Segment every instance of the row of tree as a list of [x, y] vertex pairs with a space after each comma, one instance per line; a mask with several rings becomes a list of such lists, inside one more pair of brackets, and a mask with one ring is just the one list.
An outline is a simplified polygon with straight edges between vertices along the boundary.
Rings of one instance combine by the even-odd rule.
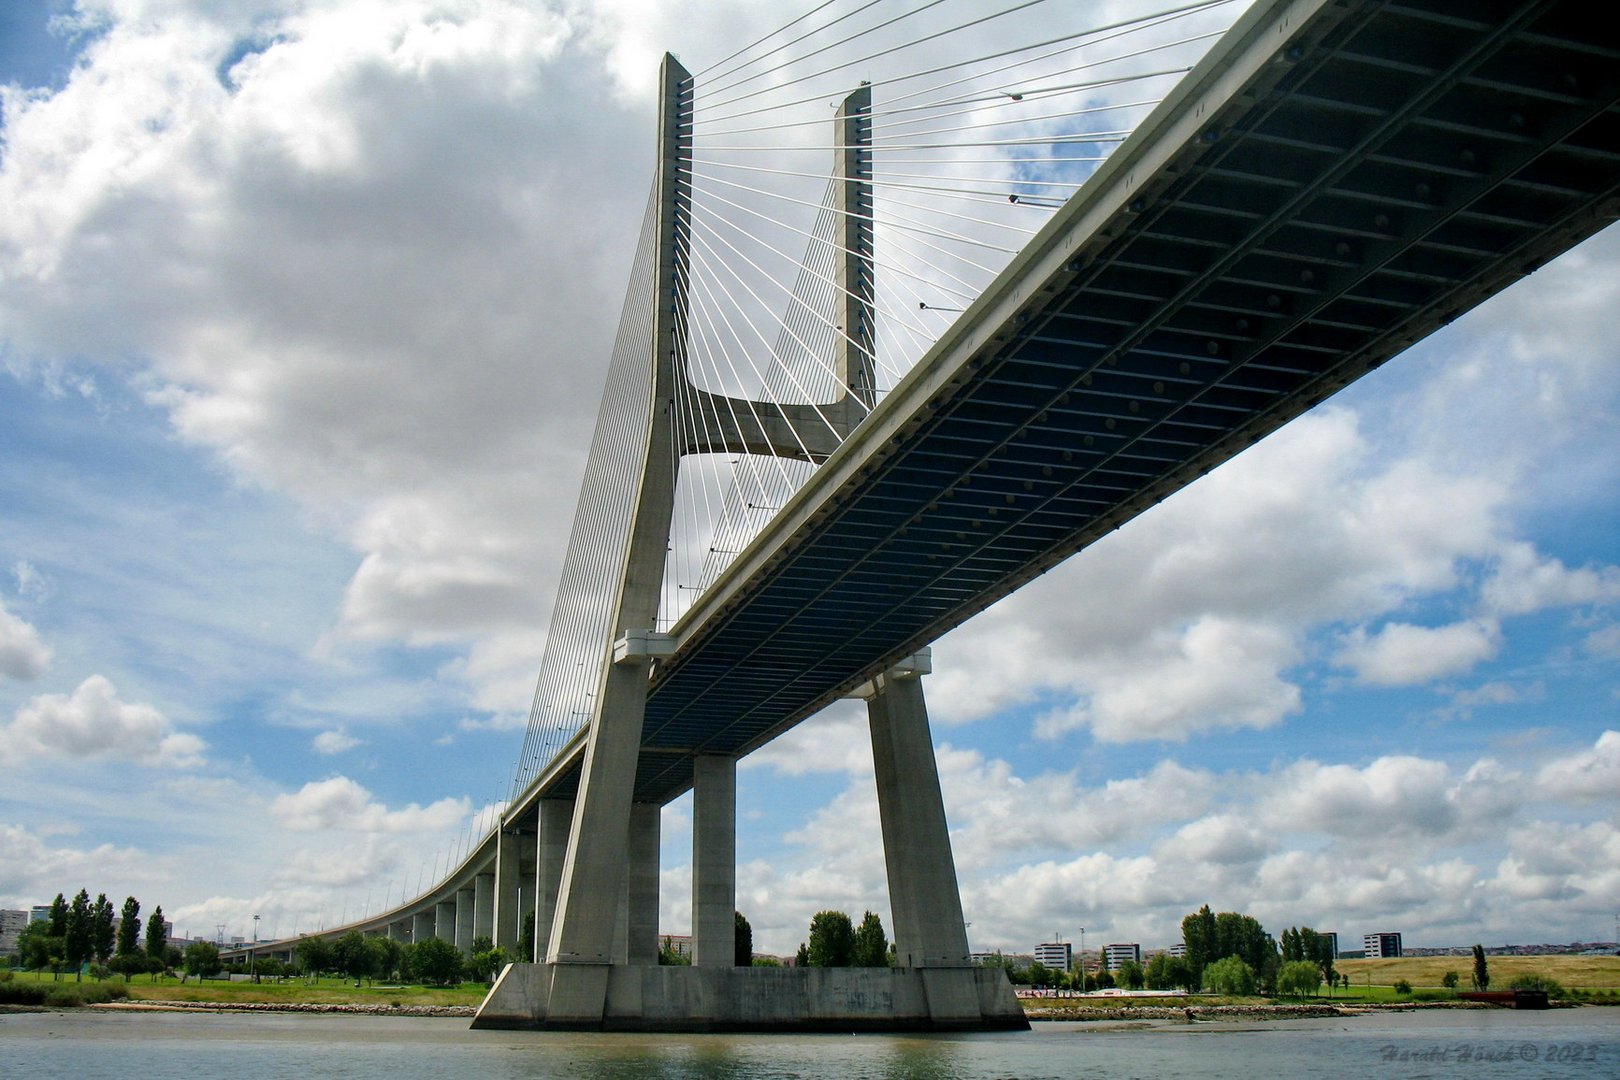
[[880, 917], [870, 911], [865, 912], [861, 924], [856, 928], [847, 912], [826, 909], [813, 916], [810, 924], [808, 941], [800, 944], [795, 962], [798, 967], [890, 967], [894, 961], [894, 951], [887, 939]]
[[294, 949], [297, 972], [313, 980], [323, 974], [339, 975], [360, 982], [380, 979], [448, 986], [466, 979], [488, 982], [512, 959], [505, 949], [496, 947], [489, 936], [474, 938], [470, 953], [464, 954], [452, 943], [435, 937], [412, 943], [403, 943], [386, 936], [367, 936], [353, 929], [335, 942], [312, 936], [301, 937]]
[[61, 892], [54, 898], [47, 919], [30, 922], [22, 931], [18, 943], [18, 956], [23, 967], [37, 970], [52, 969], [59, 978], [64, 969], [72, 970], [81, 980], [84, 966], [94, 962], [126, 977], [142, 972], [160, 973], [179, 961], [169, 946], [161, 906], [154, 909], [147, 921], [144, 941], [141, 934], [140, 903], [131, 895], [117, 912], [103, 892], [92, 902], [86, 889], [81, 889], [69, 903]]

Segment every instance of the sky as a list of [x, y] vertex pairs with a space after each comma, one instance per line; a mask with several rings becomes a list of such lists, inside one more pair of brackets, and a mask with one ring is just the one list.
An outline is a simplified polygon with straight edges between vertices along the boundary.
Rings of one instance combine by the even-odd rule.
[[[777, 4], [727, 2], [424, 0], [24, 0], [0, 15], [0, 907], [27, 907], [82, 888], [162, 906], [182, 935], [291, 934], [375, 910], [426, 883], [506, 788], [519, 747], [650, 173], [657, 62], [664, 49], [706, 65], [786, 21]], [[1200, 904], [1342, 935], [1394, 930], [1420, 946], [1613, 940], [1620, 892], [1620, 484], [1620, 232], [1592, 239], [937, 643], [927, 692], [972, 947], [1024, 951], [1043, 939], [1168, 945]], [[760, 948], [790, 954], [818, 909], [889, 912], [863, 710], [843, 702], [744, 760], [739, 771], [739, 902]], [[685, 933], [690, 916], [690, 799], [665, 808], [661, 929]]]

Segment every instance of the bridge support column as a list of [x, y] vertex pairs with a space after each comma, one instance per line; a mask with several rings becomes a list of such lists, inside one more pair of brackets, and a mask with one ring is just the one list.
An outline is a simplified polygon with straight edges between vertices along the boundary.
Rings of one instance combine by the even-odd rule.
[[516, 825], [503, 824], [498, 833], [494, 880], [494, 939], [497, 946], [514, 952], [521, 928], [520, 905], [522, 848], [522, 834]]
[[464, 953], [471, 954], [474, 937], [475, 895], [473, 890], [464, 888], [457, 891], [454, 898], [455, 920], [455, 933], [454, 942], [457, 948]]
[[957, 967], [970, 965], [962, 908], [921, 682], [918, 676], [889, 674], [877, 677], [868, 705], [879, 806], [898, 963], [901, 967]]
[[657, 966], [659, 946], [658, 932], [661, 825], [661, 806], [654, 803], [632, 803], [630, 817], [626, 889], [626, 949], [622, 963]]
[[694, 759], [693, 815], [692, 902], [693, 965], [697, 967], [733, 967], [735, 959], [735, 851], [736, 759], [728, 755], [701, 755]]
[[474, 880], [474, 937], [489, 937], [493, 940], [495, 935], [494, 918], [495, 876], [491, 873], [484, 873], [476, 876]]
[[451, 943], [455, 943], [455, 922], [456, 906], [453, 900], [441, 900], [435, 906], [435, 915], [432, 936]]
[[434, 937], [435, 919], [435, 911], [430, 908], [424, 911], [416, 913], [412, 918], [411, 940], [418, 943]]
[[390, 923], [388, 935], [393, 941], [406, 942], [411, 939], [411, 928], [408, 920], [400, 920]]
[[538, 811], [539, 828], [537, 846], [535, 885], [535, 956], [523, 958], [539, 962], [544, 960], [550, 943], [562, 874], [568, 846], [568, 835], [574, 808], [571, 801], [556, 799], [540, 800]]

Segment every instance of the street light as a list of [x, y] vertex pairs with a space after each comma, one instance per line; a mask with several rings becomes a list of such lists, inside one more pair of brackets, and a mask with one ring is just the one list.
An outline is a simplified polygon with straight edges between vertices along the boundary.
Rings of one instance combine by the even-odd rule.
[[1084, 941], [1085, 927], [1079, 927], [1080, 943], [1080, 961], [1081, 983], [1081, 992], [1086, 993], [1088, 988], [1085, 956]]
[[253, 939], [254, 947], [250, 954], [250, 974], [255, 985], [259, 982], [256, 970], [257, 946], [259, 939], [259, 927], [260, 915], [256, 912], [253, 916]]

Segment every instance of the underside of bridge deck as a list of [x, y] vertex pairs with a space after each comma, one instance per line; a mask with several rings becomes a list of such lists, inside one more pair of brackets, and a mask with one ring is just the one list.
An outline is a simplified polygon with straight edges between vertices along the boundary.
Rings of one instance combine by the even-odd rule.
[[1249, 14], [1008, 268], [676, 628], [680, 651], [654, 669], [635, 797], [665, 801], [690, 787], [694, 754], [748, 752], [1138, 514], [1616, 218], [1620, 170], [1620, 32], [1577, 3], [1412, 1], [1403, 3], [1261, 5]]

